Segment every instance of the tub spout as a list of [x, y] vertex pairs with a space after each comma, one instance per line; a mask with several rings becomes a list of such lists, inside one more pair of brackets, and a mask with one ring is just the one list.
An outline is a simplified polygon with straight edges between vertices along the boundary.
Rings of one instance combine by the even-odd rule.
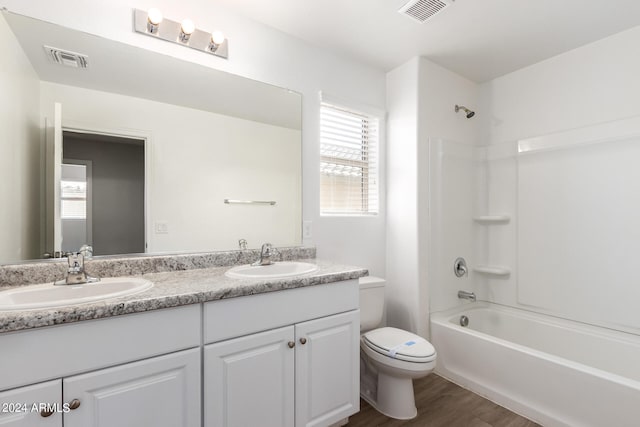
[[458, 298], [461, 299], [466, 299], [472, 301], [476, 301], [476, 297], [475, 293], [461, 290], [462, 291], [458, 291]]

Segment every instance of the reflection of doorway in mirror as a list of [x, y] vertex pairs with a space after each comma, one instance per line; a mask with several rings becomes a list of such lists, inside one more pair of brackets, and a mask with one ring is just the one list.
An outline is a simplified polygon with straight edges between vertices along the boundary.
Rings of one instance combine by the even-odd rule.
[[[91, 165], [84, 170], [87, 178], [84, 223], [82, 218], [82, 194], [76, 194], [74, 199], [64, 197], [65, 187], [61, 189], [62, 244], [63, 251], [77, 251], [84, 243], [93, 246], [94, 255], [105, 255], [127, 253], [145, 253], [145, 147], [144, 140], [98, 134], [63, 131], [63, 183], [65, 163], [70, 167], [76, 167], [76, 176], [83, 174], [77, 168], [81, 166]], [[82, 185], [70, 186], [72, 192], [82, 193]], [[85, 235], [81, 231], [84, 224]], [[65, 213], [65, 205], [69, 208]]]

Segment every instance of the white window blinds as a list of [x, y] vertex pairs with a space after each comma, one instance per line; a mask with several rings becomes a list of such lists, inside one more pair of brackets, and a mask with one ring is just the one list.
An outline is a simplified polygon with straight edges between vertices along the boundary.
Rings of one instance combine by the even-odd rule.
[[320, 197], [321, 214], [364, 215], [377, 214], [379, 210], [378, 183], [378, 162], [379, 118], [322, 102], [321, 107], [320, 134], [320, 153], [321, 157], [320, 172]]

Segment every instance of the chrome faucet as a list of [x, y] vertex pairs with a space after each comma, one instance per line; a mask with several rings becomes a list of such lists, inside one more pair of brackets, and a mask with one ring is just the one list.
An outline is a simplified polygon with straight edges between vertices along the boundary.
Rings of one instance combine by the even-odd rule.
[[273, 249], [271, 244], [269, 243], [264, 243], [262, 246], [261, 250], [260, 259], [253, 263], [252, 265], [257, 266], [261, 265], [261, 266], [274, 264], [274, 263], [271, 259], [271, 257]]
[[79, 252], [70, 254], [67, 259], [68, 263], [68, 267], [65, 279], [55, 282], [54, 285], [67, 285], [91, 283], [97, 282], [101, 279], [90, 276], [86, 273], [84, 266], [85, 256]]
[[476, 301], [476, 297], [475, 293], [466, 291], [459, 290], [461, 291], [458, 291], [458, 298], [460, 299], [464, 299], [472, 301]]

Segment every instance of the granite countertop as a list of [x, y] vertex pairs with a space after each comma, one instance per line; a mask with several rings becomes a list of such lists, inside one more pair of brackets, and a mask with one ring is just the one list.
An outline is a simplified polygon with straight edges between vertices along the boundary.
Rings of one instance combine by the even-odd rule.
[[16, 311], [0, 311], [0, 333], [24, 330], [46, 326], [65, 324], [79, 321], [103, 318], [217, 300], [329, 283], [353, 279], [368, 275], [368, 270], [359, 267], [349, 266], [314, 259], [300, 259], [299, 261], [315, 264], [320, 268], [314, 272], [289, 278], [264, 280], [227, 278], [224, 274], [232, 265], [219, 267], [201, 268], [178, 271], [156, 272], [130, 276], [146, 279], [154, 283], [153, 287], [138, 294], [83, 304], [47, 309]]

